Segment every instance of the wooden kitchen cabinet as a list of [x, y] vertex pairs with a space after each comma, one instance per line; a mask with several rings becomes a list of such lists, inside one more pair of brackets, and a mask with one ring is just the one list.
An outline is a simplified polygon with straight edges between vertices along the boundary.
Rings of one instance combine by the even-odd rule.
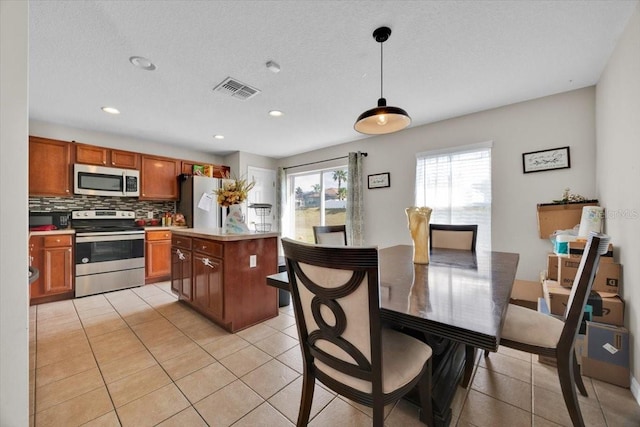
[[30, 285], [30, 300], [32, 305], [46, 302], [74, 298], [74, 269], [73, 246], [73, 234], [56, 234], [47, 236], [31, 236], [29, 245], [31, 265], [39, 269], [39, 278]]
[[141, 155], [141, 183], [140, 200], [179, 200], [178, 178], [181, 164], [180, 160], [155, 156]]
[[192, 301], [192, 251], [191, 253], [192, 242], [191, 238], [172, 236], [171, 259], [171, 289], [177, 294], [181, 300]]
[[30, 136], [29, 139], [29, 196], [73, 196], [71, 168], [73, 162], [72, 157], [71, 146], [68, 142]]
[[171, 231], [167, 230], [153, 230], [146, 232], [145, 239], [145, 284], [169, 280], [171, 277]]
[[224, 303], [223, 266], [222, 260], [200, 252], [194, 252], [192, 261], [193, 271], [193, 303], [201, 309], [205, 311], [219, 321], [224, 322]]
[[[190, 305], [197, 311], [232, 333], [276, 316], [278, 312], [278, 304], [277, 289], [266, 285], [266, 276], [277, 272], [277, 233], [252, 234], [242, 235], [211, 234], [185, 229], [173, 230], [172, 259], [172, 289], [179, 295], [179, 299]], [[190, 277], [188, 273], [186, 263], [190, 257]], [[189, 298], [185, 289], [192, 292]]]
[[75, 154], [77, 163], [87, 164], [110, 167], [126, 168], [131, 169], [139, 169], [140, 165], [140, 155], [137, 153], [84, 144], [79, 143], [75, 143]]

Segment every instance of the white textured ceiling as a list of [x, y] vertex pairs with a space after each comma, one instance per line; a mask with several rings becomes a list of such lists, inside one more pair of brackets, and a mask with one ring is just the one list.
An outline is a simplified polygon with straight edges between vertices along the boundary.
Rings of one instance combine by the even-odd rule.
[[[30, 1], [30, 117], [41, 121], [157, 141], [223, 155], [236, 150], [279, 158], [364, 137], [352, 129], [357, 115], [375, 106], [380, 93], [380, 47], [371, 37], [374, 29], [385, 24], [392, 29], [391, 37], [384, 45], [384, 94], [390, 105], [402, 107], [412, 116], [412, 127], [482, 110], [588, 86], [595, 84], [638, 1], [150, 1]], [[212, 88], [229, 75], [263, 92], [246, 102], [212, 92]], [[151, 72], [134, 68], [127, 59], [132, 56], [148, 57], [158, 68]], [[99, 108], [112, 105], [122, 112], [117, 116], [107, 115]], [[264, 64], [271, 59], [282, 67], [275, 75]], [[274, 109], [282, 110], [285, 116], [273, 119], [266, 113]], [[224, 134], [225, 140], [213, 140], [213, 134]]]

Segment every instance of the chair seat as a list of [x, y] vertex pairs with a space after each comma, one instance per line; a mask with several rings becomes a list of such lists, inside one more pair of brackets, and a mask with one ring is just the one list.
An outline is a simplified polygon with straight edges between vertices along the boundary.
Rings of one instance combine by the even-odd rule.
[[[382, 355], [383, 393], [388, 394], [402, 387], [419, 375], [432, 353], [432, 349], [426, 344], [408, 335], [394, 330], [383, 328], [381, 332]], [[371, 382], [361, 380], [344, 374], [316, 360], [316, 367], [333, 378], [351, 387], [366, 393], [372, 393]]]
[[552, 316], [545, 314], [520, 306], [513, 304], [509, 304], [507, 314], [502, 333], [502, 338], [508, 340], [517, 342], [533, 346], [552, 349], [557, 347], [558, 342], [564, 326], [564, 322]]

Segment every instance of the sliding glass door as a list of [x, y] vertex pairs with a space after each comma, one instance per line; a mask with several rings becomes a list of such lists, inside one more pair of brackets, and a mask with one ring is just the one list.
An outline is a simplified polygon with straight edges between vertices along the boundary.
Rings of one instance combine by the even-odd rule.
[[345, 224], [346, 218], [347, 190], [347, 166], [337, 168], [289, 175], [290, 191], [290, 229], [289, 237], [309, 243], [314, 243], [313, 230], [314, 225], [334, 225]]

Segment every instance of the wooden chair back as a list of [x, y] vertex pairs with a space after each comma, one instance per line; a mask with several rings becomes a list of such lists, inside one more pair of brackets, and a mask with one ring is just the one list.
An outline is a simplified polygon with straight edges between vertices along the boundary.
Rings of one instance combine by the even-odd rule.
[[467, 225], [430, 224], [429, 237], [429, 241], [430, 249], [437, 248], [454, 249], [476, 251], [477, 229], [477, 224]]
[[335, 246], [347, 246], [346, 225], [330, 225], [328, 226], [314, 226], [313, 228], [315, 243], [317, 244]]
[[284, 238], [282, 242], [286, 260], [298, 332], [305, 362], [311, 362], [317, 378], [340, 393], [349, 396], [354, 390], [344, 383], [344, 376], [371, 382], [373, 393], [382, 393], [381, 360], [381, 332], [378, 281], [378, 253], [375, 247], [347, 247], [341, 248], [310, 245]]

